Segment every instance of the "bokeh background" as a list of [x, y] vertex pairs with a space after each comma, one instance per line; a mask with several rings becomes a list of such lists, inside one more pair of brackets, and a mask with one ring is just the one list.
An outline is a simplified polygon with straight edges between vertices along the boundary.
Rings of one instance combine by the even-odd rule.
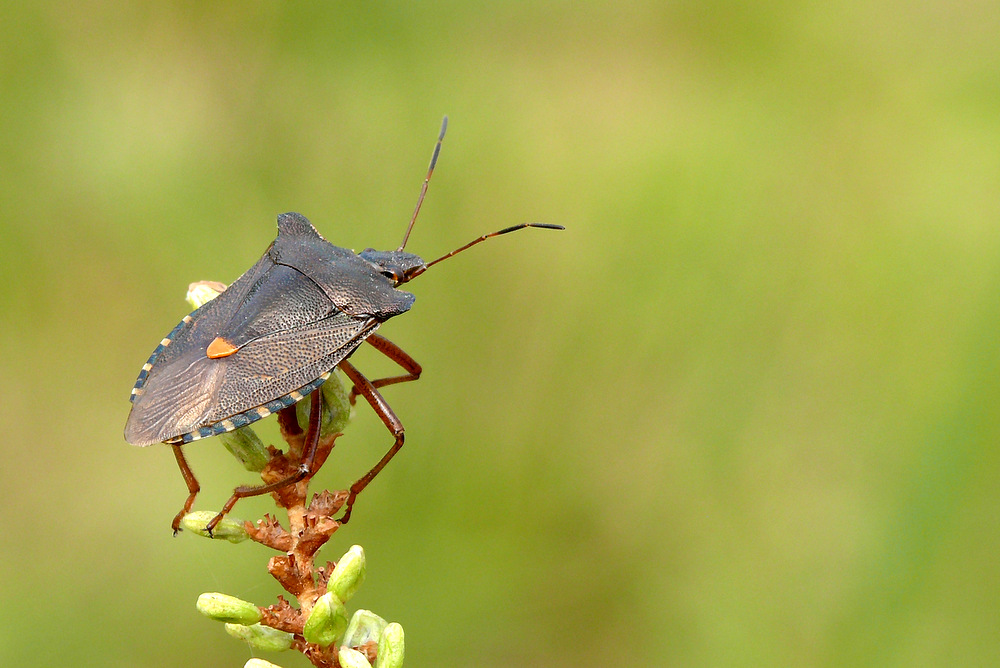
[[[369, 553], [369, 580], [353, 601], [405, 626], [409, 666], [983, 666], [1000, 664], [1000, 344], [1000, 12], [994, 2], [553, 2], [481, 4], [460, 2], [116, 3], [4, 3], [0, 32], [0, 415], [4, 445], [0, 476], [0, 664], [7, 666], [240, 666], [253, 653], [193, 610], [198, 593], [218, 590], [267, 604], [281, 591], [263, 570], [269, 553], [261, 546], [221, 544], [168, 531], [186, 491], [167, 447], [133, 448], [122, 440], [130, 387], [150, 351], [187, 310], [182, 298], [190, 280], [233, 281], [272, 241], [276, 214], [299, 210], [338, 246], [394, 248], [402, 237], [443, 115], [452, 123], [410, 250], [431, 259], [482, 233], [527, 220], [564, 224], [566, 232], [525, 231], [496, 240], [436, 267], [411, 285], [417, 305], [381, 330], [425, 365], [422, 380], [384, 392], [408, 429], [407, 447], [360, 499], [353, 519], [321, 553], [332, 560], [356, 542]], [[341, 489], [373, 463], [390, 443], [382, 424], [363, 406], [316, 483]], [[215, 442], [187, 448], [204, 488], [198, 507], [214, 510], [248, 474]], [[375, 377], [393, 367], [369, 350], [356, 363]], [[261, 498], [239, 504], [235, 516], [258, 518], [270, 505]], [[308, 665], [300, 656], [268, 655], [287, 668]]]

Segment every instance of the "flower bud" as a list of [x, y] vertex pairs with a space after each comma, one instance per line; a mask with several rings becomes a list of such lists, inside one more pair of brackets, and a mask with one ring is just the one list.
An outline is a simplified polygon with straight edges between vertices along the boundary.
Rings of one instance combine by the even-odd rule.
[[251, 658], [245, 663], [243, 668], [282, 668], [268, 661], [262, 659], [256, 658]]
[[[345, 429], [351, 417], [352, 407], [342, 381], [338, 372], [334, 370], [319, 389], [323, 403], [323, 409], [321, 427], [321, 436], [324, 437], [341, 432]], [[311, 401], [303, 400], [296, 403], [296, 413], [298, 422], [303, 431], [308, 430]]]
[[271, 456], [266, 447], [250, 426], [246, 426], [230, 432], [225, 432], [218, 435], [220, 442], [228, 449], [230, 453], [238, 459], [248, 471], [261, 472], [270, 460]]
[[387, 626], [387, 621], [369, 610], [359, 609], [353, 615], [348, 626], [341, 644], [352, 647], [360, 646], [368, 642], [377, 642]]
[[341, 601], [333, 594], [328, 592], [319, 598], [314, 605], [304, 625], [303, 636], [307, 642], [326, 647], [337, 641], [343, 634], [348, 622], [346, 609]]
[[394, 622], [387, 625], [378, 642], [378, 650], [375, 668], [402, 668], [404, 655], [404, 635], [402, 626]]
[[341, 601], [345, 603], [349, 601], [363, 582], [366, 574], [366, 562], [364, 550], [360, 545], [353, 545], [337, 563], [330, 576], [327, 586], [327, 591], [332, 593]]
[[224, 628], [230, 636], [248, 643], [252, 648], [263, 651], [283, 651], [289, 649], [292, 645], [294, 638], [293, 634], [259, 624], [246, 625], [227, 623]]
[[215, 526], [210, 536], [206, 528], [208, 523], [218, 514], [214, 511], [203, 510], [190, 512], [183, 517], [180, 523], [181, 528], [202, 536], [217, 539], [223, 539], [233, 543], [239, 543], [249, 538], [242, 519], [224, 518]]
[[253, 604], [235, 597], [219, 593], [203, 593], [198, 599], [196, 606], [201, 613], [214, 620], [246, 625], [258, 623], [261, 618], [260, 610]]
[[343, 646], [339, 648], [338, 657], [340, 664], [343, 668], [372, 668], [365, 655], [362, 653], [349, 647]]
[[189, 284], [186, 300], [194, 309], [199, 308], [213, 299], [227, 289], [225, 284], [214, 281], [197, 281]]

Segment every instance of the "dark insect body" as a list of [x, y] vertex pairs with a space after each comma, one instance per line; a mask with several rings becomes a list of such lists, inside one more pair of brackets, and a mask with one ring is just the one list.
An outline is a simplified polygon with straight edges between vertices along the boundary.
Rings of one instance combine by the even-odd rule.
[[[284, 480], [265, 485], [237, 487], [222, 511], [208, 524], [209, 532], [239, 498], [273, 491], [311, 475], [317, 443], [322, 403], [315, 392], [338, 366], [352, 383], [351, 401], [362, 395], [394, 436], [393, 445], [370, 471], [351, 486], [341, 523], [348, 521], [356, 497], [403, 445], [405, 428], [379, 392], [380, 387], [419, 379], [421, 366], [395, 344], [375, 333], [382, 323], [411, 309], [415, 296], [398, 288], [433, 265], [487, 239], [528, 227], [558, 229], [562, 226], [534, 223], [519, 224], [481, 237], [429, 263], [403, 250], [423, 201], [448, 123], [445, 118], [418, 201], [402, 244], [392, 252], [367, 249], [358, 254], [327, 242], [304, 216], [294, 212], [278, 216], [278, 235], [259, 261], [217, 297], [185, 317], [158, 345], [140, 372], [131, 395], [132, 407], [124, 431], [126, 441], [140, 447], [162, 442], [172, 445], [189, 490], [189, 498], [173, 523], [175, 532], [200, 488], [183, 455], [181, 445], [242, 427], [288, 408], [313, 393], [311, 420], [298, 472]], [[370, 381], [347, 360], [365, 340], [400, 366], [405, 374]]]

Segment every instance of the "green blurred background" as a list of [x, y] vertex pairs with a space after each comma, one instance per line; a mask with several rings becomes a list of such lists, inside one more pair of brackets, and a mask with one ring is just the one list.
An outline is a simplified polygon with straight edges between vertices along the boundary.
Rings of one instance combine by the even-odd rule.
[[[409, 666], [927, 666], [1000, 664], [1000, 468], [1000, 349], [1000, 46], [996, 3], [461, 2], [83, 3], [6, 3], [0, 23], [0, 424], [3, 428], [0, 659], [3, 666], [241, 666], [252, 652], [193, 610], [198, 593], [218, 590], [267, 604], [281, 591], [264, 571], [269, 552], [260, 546], [219, 544], [168, 530], [186, 492], [168, 447], [132, 448], [121, 439], [130, 388], [149, 352], [186, 312], [183, 296], [189, 280], [235, 280], [271, 243], [277, 213], [299, 210], [340, 246], [392, 248], [401, 240], [443, 115], [452, 123], [410, 250], [431, 259], [482, 233], [527, 220], [564, 224], [566, 232], [523, 231], [441, 264], [411, 285], [417, 305], [381, 330], [425, 365], [422, 380], [384, 392], [407, 428], [407, 446], [360, 499], [351, 523], [320, 554], [333, 560], [355, 542], [368, 550], [369, 580], [352, 603], [404, 624]], [[342, 488], [374, 462], [391, 442], [380, 422], [363, 406], [316, 483]], [[215, 509], [249, 476], [215, 441], [187, 448], [204, 488], [197, 507]], [[371, 351], [360, 351], [356, 363], [375, 377], [393, 367]], [[236, 517], [259, 517], [270, 505], [261, 498], [237, 505]], [[266, 657], [291, 668], [308, 664], [288, 653]]]

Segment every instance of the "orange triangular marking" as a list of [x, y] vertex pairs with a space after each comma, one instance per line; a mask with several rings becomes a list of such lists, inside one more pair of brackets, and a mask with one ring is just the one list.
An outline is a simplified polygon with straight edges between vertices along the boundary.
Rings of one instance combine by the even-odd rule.
[[214, 359], [226, 357], [233, 354], [237, 351], [237, 347], [232, 344], [221, 337], [217, 337], [209, 344], [206, 351], [207, 357]]

